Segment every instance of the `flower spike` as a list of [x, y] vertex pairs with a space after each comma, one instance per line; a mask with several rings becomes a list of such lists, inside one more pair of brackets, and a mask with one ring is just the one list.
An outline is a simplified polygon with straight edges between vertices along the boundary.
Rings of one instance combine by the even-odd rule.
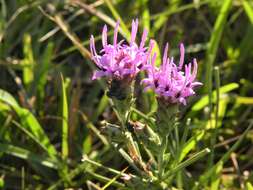
[[192, 68], [192, 64], [190, 63], [184, 67], [184, 72], [182, 69], [184, 61], [184, 48], [183, 44], [180, 44], [180, 56], [179, 67], [174, 62], [173, 56], [169, 59], [167, 55], [168, 49], [168, 44], [166, 44], [163, 57], [163, 62], [160, 68], [156, 67], [154, 63], [155, 61], [155, 57], [154, 55], [151, 62], [146, 68], [148, 74], [147, 78], [143, 79], [141, 83], [145, 86], [145, 90], [149, 89], [153, 89], [158, 96], [160, 98], [164, 100], [170, 104], [174, 104], [178, 103], [181, 104], [186, 105], [186, 99], [190, 96], [195, 95], [194, 88], [198, 86], [203, 84], [195, 81], [197, 73], [197, 63], [196, 59], [193, 59], [193, 71]]
[[135, 43], [135, 40], [137, 35], [138, 27], [138, 19], [132, 21], [132, 26], [131, 39], [129, 44], [127, 44], [122, 41], [118, 42], [119, 20], [116, 24], [114, 31], [113, 42], [112, 44], [108, 43], [107, 38], [107, 26], [105, 25], [102, 32], [102, 45], [103, 47], [98, 55], [96, 51], [94, 38], [95, 37], [91, 36], [90, 41], [90, 49], [93, 60], [97, 66], [99, 70], [94, 72], [92, 79], [97, 79], [105, 76], [109, 78], [110, 81], [112, 79], [121, 80], [127, 79], [127, 81], [132, 81], [138, 73], [145, 68], [153, 47], [154, 46], [152, 40], [150, 43], [150, 48], [144, 47], [147, 36], [147, 32], [145, 29], [143, 32], [141, 42], [139, 46]]

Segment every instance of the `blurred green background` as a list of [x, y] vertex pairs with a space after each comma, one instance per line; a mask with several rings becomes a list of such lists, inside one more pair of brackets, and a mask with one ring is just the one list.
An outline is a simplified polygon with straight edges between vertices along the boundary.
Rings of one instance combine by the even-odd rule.
[[[188, 168], [182, 184], [174, 185], [179, 189], [192, 189], [197, 183], [201, 184], [201, 189], [253, 189], [252, 185], [253, 151], [252, 147], [253, 135], [252, 129], [243, 133], [252, 122], [253, 84], [253, 1], [249, 0], [99, 0], [95, 1], [81, 0], [0, 0], [0, 189], [123, 189], [125, 184], [116, 174], [129, 165], [118, 152], [110, 146], [107, 138], [100, 131], [102, 120], [115, 121], [116, 118], [104, 93], [106, 86], [106, 80], [91, 81], [92, 72], [96, 66], [90, 61], [89, 40], [91, 34], [95, 35], [97, 49], [101, 48], [101, 32], [104, 24], [108, 25], [111, 40], [116, 19], [121, 21], [121, 36], [128, 38], [132, 19], [138, 18], [140, 23], [139, 32], [146, 28], [149, 32], [149, 37], [156, 40], [156, 51], [162, 53], [165, 43], [170, 42], [170, 55], [179, 57], [178, 44], [183, 41], [187, 50], [186, 61], [189, 62], [193, 57], [197, 58], [199, 66], [199, 80], [205, 84], [198, 91], [198, 95], [191, 99], [186, 107], [182, 109], [182, 121], [186, 122], [186, 118], [193, 118], [189, 128], [189, 139], [188, 152], [208, 147], [212, 149], [212, 160], [202, 159]], [[140, 87], [136, 92], [138, 109], [145, 114], [153, 113], [157, 108], [153, 93], [143, 94]], [[83, 154], [88, 155], [88, 162], [81, 162]], [[116, 172], [109, 173], [112, 167]], [[136, 118], [142, 117], [136, 113]]]

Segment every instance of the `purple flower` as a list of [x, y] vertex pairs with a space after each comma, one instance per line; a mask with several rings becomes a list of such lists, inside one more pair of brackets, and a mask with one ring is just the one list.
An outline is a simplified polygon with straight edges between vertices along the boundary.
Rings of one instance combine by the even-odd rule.
[[143, 69], [145, 64], [146, 64], [149, 56], [150, 56], [153, 45], [153, 43], [151, 40], [149, 50], [144, 46], [147, 38], [147, 32], [145, 29], [143, 32], [141, 41], [139, 46], [135, 43], [135, 39], [137, 34], [138, 26], [138, 19], [132, 21], [132, 27], [130, 43], [125, 45], [123, 40], [117, 43], [118, 30], [119, 28], [119, 22], [116, 24], [114, 32], [113, 44], [108, 43], [107, 38], [107, 26], [105, 25], [103, 29], [102, 36], [102, 42], [103, 48], [98, 55], [95, 48], [94, 36], [91, 36], [90, 43], [90, 47], [92, 58], [99, 70], [95, 71], [93, 75], [92, 80], [105, 76], [111, 79], [121, 80], [126, 79], [129, 81], [132, 81], [139, 71]]
[[202, 85], [202, 83], [195, 81], [197, 73], [197, 63], [196, 59], [193, 59], [193, 63], [194, 64], [190, 63], [184, 66], [184, 70], [183, 72], [184, 56], [185, 50], [183, 44], [180, 44], [180, 58], [178, 66], [174, 63], [173, 57], [167, 57], [168, 48], [168, 44], [167, 42], [164, 52], [163, 58], [163, 62], [160, 68], [155, 67], [156, 54], [154, 54], [151, 60], [151, 63], [146, 66], [148, 76], [140, 82], [145, 86], [145, 90], [149, 89], [153, 89], [158, 96], [164, 100], [169, 103], [181, 103], [186, 106], [186, 98], [195, 94], [194, 89], [196, 87]]

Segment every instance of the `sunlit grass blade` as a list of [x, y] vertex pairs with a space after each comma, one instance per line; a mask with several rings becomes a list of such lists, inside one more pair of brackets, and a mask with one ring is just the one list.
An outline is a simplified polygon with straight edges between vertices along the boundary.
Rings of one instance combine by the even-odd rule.
[[251, 24], [253, 24], [253, 6], [252, 1], [248, 0], [250, 1], [242, 1], [242, 4], [245, 11], [249, 19]]
[[104, 190], [108, 188], [111, 184], [117, 180], [117, 177], [118, 179], [121, 175], [122, 172], [123, 174], [127, 169], [127, 167], [121, 171], [121, 173], [116, 176], [114, 177], [103, 186], [101, 190]]
[[24, 83], [28, 89], [30, 89], [29, 88], [31, 84], [34, 79], [34, 72], [35, 62], [33, 54], [32, 46], [32, 42], [31, 37], [29, 34], [25, 34], [24, 37], [23, 42], [23, 46], [24, 60], [23, 58], [22, 64], [24, 65], [23, 74], [23, 79]]
[[63, 76], [61, 74], [61, 87], [62, 91], [61, 92], [61, 105], [62, 111], [61, 109], [62, 117], [62, 158], [65, 159], [68, 157], [69, 150], [68, 145], [68, 111], [68, 110], [67, 91], [67, 85], [64, 80]]
[[190, 151], [194, 148], [195, 148], [196, 144], [202, 139], [205, 133], [206, 132], [202, 131], [198, 133], [197, 133], [188, 140], [183, 146], [181, 150], [181, 151], [180, 155], [178, 159], [180, 160], [178, 161], [182, 161]]
[[246, 97], [236, 96], [235, 99], [236, 104], [241, 104], [252, 105], [253, 103], [253, 98], [251, 97]]
[[[209, 97], [210, 96], [206, 95], [204, 96], [198, 101], [193, 105], [191, 109], [194, 111], [197, 111], [202, 109], [206, 106], [207, 106], [209, 101]], [[236, 89], [240, 87], [239, 86], [237, 83], [232, 83], [228, 84], [224, 86], [220, 87], [219, 92], [220, 90], [220, 95], [221, 95]], [[212, 101], [215, 102], [216, 100], [217, 93], [215, 89], [212, 93]]]
[[18, 104], [16, 100], [11, 94], [4, 90], [0, 89], [0, 100], [10, 105], [14, 106], [18, 106]]

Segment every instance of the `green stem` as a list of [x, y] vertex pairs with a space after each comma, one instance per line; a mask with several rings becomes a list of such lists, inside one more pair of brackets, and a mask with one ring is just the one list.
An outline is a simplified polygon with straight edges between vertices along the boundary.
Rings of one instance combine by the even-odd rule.
[[120, 154], [121, 154], [124, 159], [125, 157], [125, 159], [132, 167], [134, 169], [141, 175], [143, 173], [141, 171], [136, 165], [130, 156], [121, 148], [118, 150]]
[[[105, 170], [114, 174], [123, 176], [127, 174], [123, 172], [121, 172], [119, 171], [109, 167], [107, 167], [102, 164], [97, 162], [90, 159], [85, 155], [86, 156], [84, 156], [82, 161], [85, 162], [85, 161], [93, 165], [101, 168]], [[132, 175], [132, 177], [136, 178], [136, 176]]]
[[90, 175], [94, 178], [102, 182], [106, 183], [111, 182], [111, 186], [112, 185], [121, 189], [128, 190], [130, 189], [128, 188], [123, 184], [119, 182], [115, 181], [112, 181], [111, 179], [104, 176], [100, 175], [97, 173], [92, 172], [90, 171], [86, 171], [86, 173]]
[[162, 179], [162, 177], [164, 173], [164, 156], [166, 152], [168, 141], [168, 137], [167, 135], [163, 137], [161, 145], [161, 151], [159, 152], [158, 161], [158, 175], [159, 179]]

